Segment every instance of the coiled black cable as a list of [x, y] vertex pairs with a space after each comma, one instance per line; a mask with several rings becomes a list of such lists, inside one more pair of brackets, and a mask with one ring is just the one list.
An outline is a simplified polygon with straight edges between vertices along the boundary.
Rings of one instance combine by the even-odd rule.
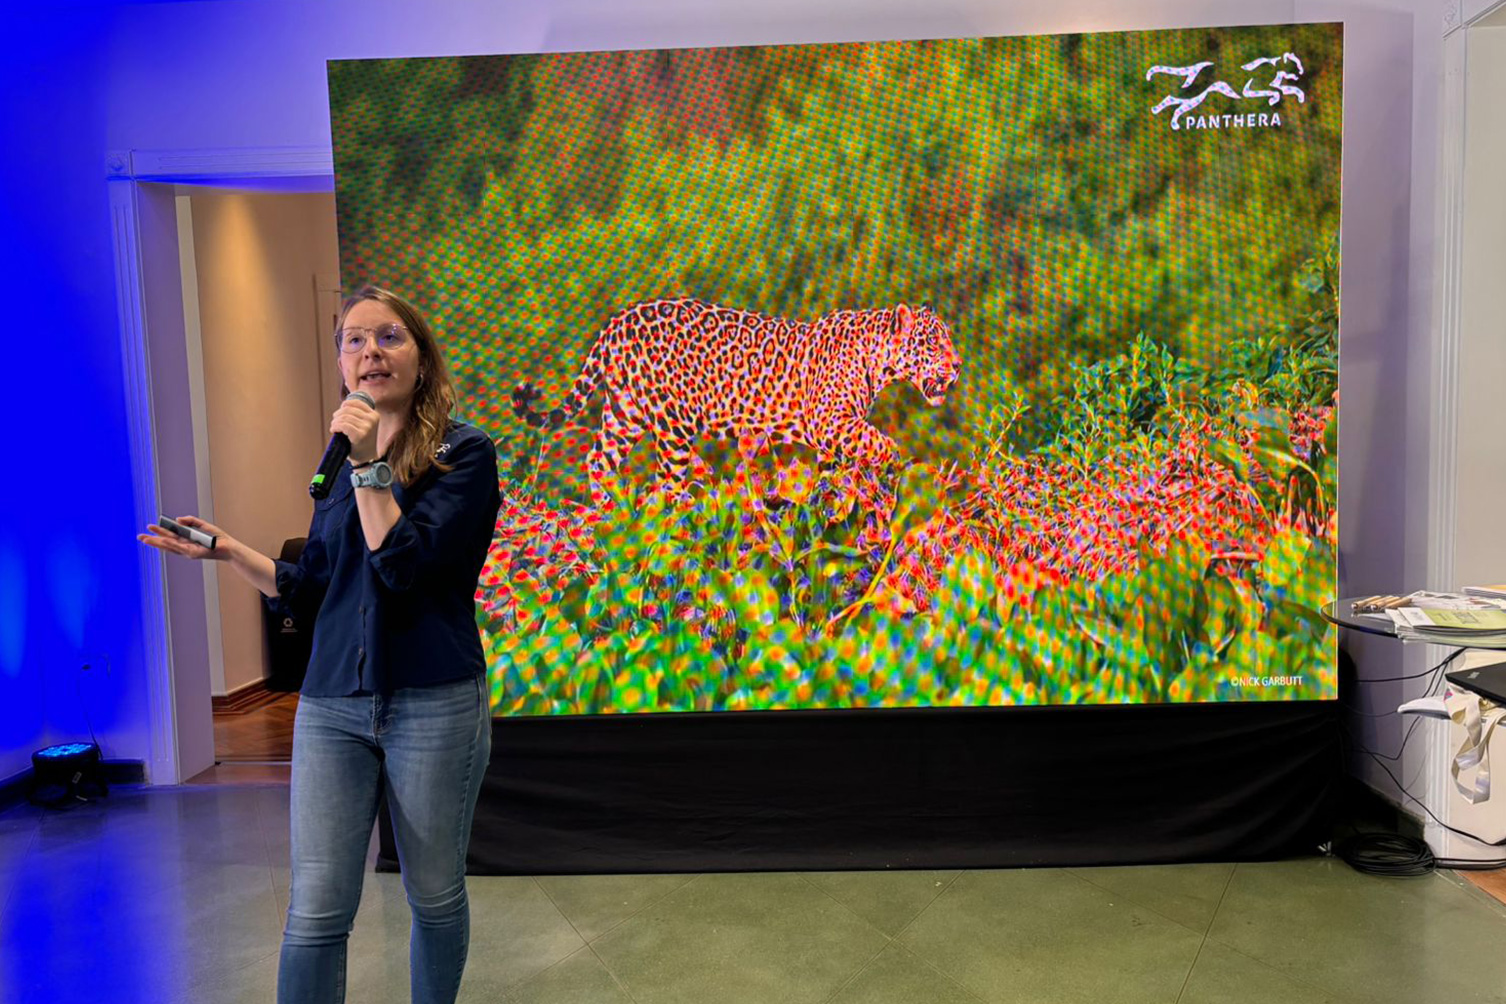
[[1438, 860], [1424, 841], [1394, 833], [1359, 833], [1334, 844], [1333, 853], [1357, 871], [1368, 874], [1392, 877], [1407, 877], [1427, 875], [1434, 872]]

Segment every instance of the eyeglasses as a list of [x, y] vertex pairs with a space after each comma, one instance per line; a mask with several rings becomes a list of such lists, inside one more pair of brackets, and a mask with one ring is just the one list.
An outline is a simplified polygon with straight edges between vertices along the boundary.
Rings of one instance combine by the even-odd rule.
[[336, 340], [341, 352], [352, 355], [363, 350], [369, 345], [368, 339], [374, 339], [377, 346], [383, 350], [395, 350], [408, 342], [410, 337], [406, 328], [400, 324], [391, 323], [375, 328], [347, 327], [336, 331]]

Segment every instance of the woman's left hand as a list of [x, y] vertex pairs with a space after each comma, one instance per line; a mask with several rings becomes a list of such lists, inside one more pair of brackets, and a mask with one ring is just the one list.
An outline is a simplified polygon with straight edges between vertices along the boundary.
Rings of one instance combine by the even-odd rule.
[[345, 433], [351, 444], [349, 459], [352, 464], [364, 464], [377, 458], [377, 436], [379, 417], [375, 409], [358, 398], [348, 396], [333, 415], [329, 429], [331, 433]]

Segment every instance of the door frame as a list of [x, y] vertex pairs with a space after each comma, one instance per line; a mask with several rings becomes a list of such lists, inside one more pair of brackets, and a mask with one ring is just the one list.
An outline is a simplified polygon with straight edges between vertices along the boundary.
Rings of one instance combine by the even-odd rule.
[[[131, 472], [134, 526], [156, 522], [162, 497], [163, 462], [154, 415], [154, 396], [172, 391], [191, 396], [195, 388], [172, 385], [184, 379], [153, 368], [150, 347], [154, 324], [170, 330], [185, 323], [182, 316], [164, 317], [164, 305], [148, 300], [148, 274], [160, 269], [181, 272], [176, 249], [146, 238], [142, 218], [143, 202], [154, 194], [143, 188], [144, 183], [261, 188], [277, 191], [332, 190], [334, 175], [332, 146], [301, 147], [112, 150], [105, 159]], [[149, 784], [177, 784], [213, 764], [212, 737], [206, 763], [203, 736], [212, 733], [208, 679], [179, 679], [175, 673], [170, 606], [180, 616], [205, 616], [208, 631], [209, 604], [197, 598], [171, 596], [162, 556], [150, 548], [138, 550], [142, 652], [146, 675], [149, 743], [146, 776]], [[202, 397], [202, 369], [187, 376]], [[204, 430], [194, 429], [194, 437], [202, 442]], [[203, 420], [200, 408], [194, 422]], [[176, 455], [168, 462], [182, 464]]]

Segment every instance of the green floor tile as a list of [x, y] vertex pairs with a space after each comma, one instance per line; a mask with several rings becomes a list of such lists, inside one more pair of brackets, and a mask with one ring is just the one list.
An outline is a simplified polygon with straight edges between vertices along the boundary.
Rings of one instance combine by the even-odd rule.
[[[347, 1001], [365, 1004], [403, 1004], [409, 1000], [410, 975], [409, 958], [411, 915], [399, 874], [368, 874], [364, 876], [363, 893], [347, 949]], [[471, 951], [475, 951], [475, 933], [473, 928]]]
[[280, 917], [285, 919], [288, 907], [291, 879], [291, 869], [285, 865], [274, 865], [270, 868], [272, 885]]
[[224, 970], [207, 980], [166, 1000], [163, 1004], [267, 1004], [275, 1000], [279, 959], [279, 954], [273, 953], [246, 966], [232, 970]]
[[885, 936], [800, 876], [783, 874], [701, 875], [593, 942], [593, 949], [638, 1004], [815, 1004], [825, 1000], [885, 946]]
[[857, 871], [855, 872], [807, 873], [805, 877], [851, 909], [858, 915], [891, 937], [897, 934], [939, 896], [946, 886], [959, 873], [947, 871]]
[[886, 948], [831, 1000], [829, 1004], [978, 1004], [979, 999], [898, 944], [892, 944]]
[[539, 885], [581, 936], [590, 941], [691, 880], [692, 875], [586, 875], [582, 876], [551, 876], [538, 878]]
[[36, 836], [38, 827], [34, 818], [17, 814], [0, 814], [0, 905], [3, 905], [4, 884], [19, 870]]
[[899, 938], [900, 943], [986, 1001], [1015, 1004], [1171, 1004], [1183, 984], [1202, 940], [1196, 933], [1147, 909], [1058, 869], [1021, 871], [968, 872], [960, 876]]
[[155, 890], [127, 871], [107, 868], [101, 876], [101, 892], [109, 902], [136, 901], [134, 926], [112, 926], [111, 951], [151, 959], [155, 977], [164, 978], [169, 986], [194, 987], [264, 958], [280, 950], [282, 923], [267, 868], [242, 865], [185, 865], [175, 884], [164, 884]]
[[[502, 1004], [633, 1004], [590, 948], [586, 947], [511, 991], [502, 1000]], [[483, 992], [463, 987], [458, 1004], [495, 1002], [498, 998], [486, 996]]]
[[1506, 920], [1494, 907], [1439, 875], [1405, 879], [1366, 877], [1333, 858], [1238, 866], [1208, 937], [1299, 980], [1345, 998], [1377, 1004], [1506, 1004]]
[[[492, 1000], [582, 948], [584, 943], [530, 877], [473, 877], [468, 880], [471, 916], [471, 938], [464, 985]], [[408, 967], [411, 914], [399, 874], [369, 875], [349, 945], [350, 1001], [407, 1001], [410, 976]]]
[[1206, 933], [1234, 868], [1233, 864], [1186, 864], [1181, 865], [1082, 868], [1069, 870], [1076, 876], [1149, 909], [1200, 933]]
[[28, 806], [22, 806], [0, 813], [0, 874], [16, 869], [30, 848], [39, 830], [39, 825], [34, 811]]
[[1216, 942], [1210, 941], [1204, 944], [1184, 991], [1176, 1004], [1353, 1004], [1316, 988], [1296, 981], [1264, 964], [1242, 955]]
[[476, 993], [490, 993], [493, 1000], [580, 950], [585, 943], [532, 878], [487, 876], [468, 879], [471, 908], [471, 943], [466, 982]]
[[0, 955], [11, 956], [10, 942], [17, 940], [25, 954], [20, 992], [9, 995], [0, 983], [0, 999], [28, 1001], [100, 1001], [171, 1000], [270, 955], [280, 947], [281, 929], [265, 869], [246, 869], [230, 866], [195, 876], [188, 885], [169, 885], [156, 890], [122, 869], [105, 868], [85, 885], [72, 886], [77, 877], [44, 872], [36, 876], [40, 885], [22, 887], [21, 902], [13, 903], [0, 930], [8, 946]]

